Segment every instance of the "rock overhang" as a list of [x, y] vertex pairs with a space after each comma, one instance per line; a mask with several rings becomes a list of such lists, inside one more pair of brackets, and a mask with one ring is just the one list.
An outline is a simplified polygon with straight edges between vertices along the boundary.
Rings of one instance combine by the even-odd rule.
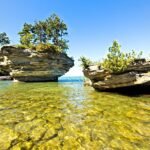
[[[0, 50], [0, 56], [4, 58], [5, 57], [1, 63], [7, 64], [6, 66], [5, 64], [5, 69], [7, 65], [7, 67], [9, 70], [10, 76], [15, 80], [29, 82], [35, 81], [33, 82], [40, 81], [57, 81], [59, 77], [63, 75], [67, 72], [68, 72], [70, 68], [74, 66], [74, 60], [71, 58], [65, 53], [60, 53], [49, 50], [50, 51], [39, 51], [41, 52], [34, 50], [17, 48], [16, 46], [2, 46]], [[4, 67], [2, 64], [1, 67]]]

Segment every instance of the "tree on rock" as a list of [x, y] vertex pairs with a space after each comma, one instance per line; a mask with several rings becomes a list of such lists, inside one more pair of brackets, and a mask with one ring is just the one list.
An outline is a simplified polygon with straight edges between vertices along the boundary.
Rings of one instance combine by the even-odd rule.
[[47, 27], [48, 27], [47, 30], [46, 34], [47, 34], [49, 39], [47, 40], [51, 40], [53, 44], [58, 46], [63, 49], [68, 49], [67, 40], [63, 39], [63, 35], [64, 36], [68, 35], [67, 30], [67, 25], [55, 14], [53, 14], [53, 15], [49, 17], [46, 21]]
[[0, 34], [0, 45], [2, 46], [3, 45], [10, 44], [10, 42], [9, 38], [5, 32], [1, 33]]
[[105, 58], [101, 64], [102, 65], [104, 69], [108, 70], [112, 73], [120, 73], [124, 71], [130, 64], [132, 62], [136, 59], [141, 57], [142, 56], [142, 52], [141, 51], [138, 55], [133, 49], [130, 53], [125, 53], [121, 51], [121, 47], [117, 41], [114, 41], [111, 47], [109, 47], [109, 51], [106, 58]]
[[37, 46], [41, 44], [42, 45], [51, 45], [55, 46], [61, 50], [62, 51], [64, 51], [68, 49], [68, 44], [67, 46], [68, 41], [63, 37], [66, 36], [68, 34], [67, 31], [67, 25], [55, 14], [54, 14], [50, 16], [50, 17], [43, 21], [39, 21], [34, 23], [33, 25], [25, 23], [22, 30], [18, 33], [20, 36], [20, 43], [25, 46], [30, 47], [31, 45], [36, 47]]
[[32, 34], [33, 26], [30, 24], [25, 23], [23, 26], [22, 32], [21, 30], [19, 33], [17, 34], [19, 34], [21, 38], [20, 39], [20, 43], [23, 45], [30, 46], [30, 45], [33, 41], [33, 35]]
[[37, 22], [36, 21], [33, 27], [33, 30], [34, 44], [42, 43], [46, 43], [50, 40], [48, 40], [46, 30], [48, 30], [48, 27], [46, 23], [47, 22], [41, 21]]

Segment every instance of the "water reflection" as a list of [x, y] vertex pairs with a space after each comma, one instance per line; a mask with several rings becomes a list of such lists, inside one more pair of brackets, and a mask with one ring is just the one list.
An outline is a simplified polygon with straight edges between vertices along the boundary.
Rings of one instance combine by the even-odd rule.
[[91, 87], [84, 87], [82, 82], [39, 83], [22, 83], [2, 82], [1, 86], [0, 95], [0, 150], [10, 149], [14, 150], [19, 149], [31, 149], [35, 150], [50, 149], [62, 149], [66, 150], [75, 149], [88, 150], [95, 149], [93, 150], [119, 149], [123, 149], [127, 150], [131, 149], [138, 150], [148, 150], [150, 146], [149, 144], [150, 134], [150, 97], [130, 97], [109, 93], [103, 93], [94, 91]]

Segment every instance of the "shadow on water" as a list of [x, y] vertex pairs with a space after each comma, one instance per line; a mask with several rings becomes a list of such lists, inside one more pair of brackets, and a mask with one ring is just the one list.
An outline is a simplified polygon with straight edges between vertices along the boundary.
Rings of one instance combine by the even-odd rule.
[[142, 95], [149, 95], [150, 97], [150, 86], [140, 86], [142, 85], [138, 86], [126, 87], [113, 89], [105, 90], [105, 92], [107, 92], [119, 94], [132, 97], [138, 97]]

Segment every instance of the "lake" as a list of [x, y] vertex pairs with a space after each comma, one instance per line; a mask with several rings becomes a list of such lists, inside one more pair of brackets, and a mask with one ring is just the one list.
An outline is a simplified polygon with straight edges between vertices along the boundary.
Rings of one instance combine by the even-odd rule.
[[0, 81], [0, 150], [26, 150], [30, 149], [35, 150], [150, 150], [150, 95], [132, 96], [133, 97], [114, 93], [99, 92], [95, 91], [92, 87], [84, 86], [82, 78], [61, 78], [58, 83], [51, 82], [37, 83], [15, 83], [11, 81]]

